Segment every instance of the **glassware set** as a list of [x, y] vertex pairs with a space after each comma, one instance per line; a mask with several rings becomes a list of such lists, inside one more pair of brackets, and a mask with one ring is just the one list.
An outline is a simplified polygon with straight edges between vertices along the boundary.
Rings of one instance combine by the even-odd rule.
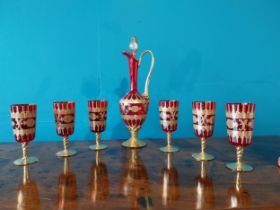
[[[230, 144], [235, 145], [237, 152], [237, 163], [226, 163], [226, 167], [234, 171], [249, 171], [254, 170], [252, 166], [243, 163], [243, 158], [244, 148], [252, 143], [253, 130], [255, 110], [255, 103], [226, 103], [226, 120], [227, 132]], [[37, 106], [34, 104], [15, 104], [11, 106], [11, 115], [13, 132], [15, 140], [22, 144], [23, 153], [23, 157], [14, 161], [14, 165], [26, 165], [34, 163], [39, 160], [35, 157], [28, 157], [28, 143], [32, 141], [35, 137], [36, 117], [36, 112]], [[198, 161], [209, 161], [214, 159], [214, 156], [206, 153], [206, 139], [213, 135], [216, 104], [214, 101], [195, 101], [192, 103], [193, 125], [195, 135], [201, 139], [201, 152], [191, 155]], [[53, 106], [56, 129], [57, 134], [63, 138], [64, 149], [56, 153], [57, 157], [67, 157], [75, 155], [78, 152], [69, 149], [69, 136], [73, 134], [74, 130], [75, 112], [75, 102], [63, 101], [65, 102], [54, 102]], [[159, 109], [160, 125], [162, 130], [167, 133], [167, 145], [160, 148], [160, 151], [170, 153], [179, 151], [178, 147], [172, 145], [171, 133], [177, 130], [178, 120], [179, 100], [161, 100], [159, 103]], [[88, 106], [90, 129], [96, 136], [96, 144], [89, 146], [89, 149], [96, 151], [106, 149], [107, 145], [100, 143], [101, 138], [101, 134], [106, 128], [107, 111], [108, 103], [106, 100], [89, 100]]]

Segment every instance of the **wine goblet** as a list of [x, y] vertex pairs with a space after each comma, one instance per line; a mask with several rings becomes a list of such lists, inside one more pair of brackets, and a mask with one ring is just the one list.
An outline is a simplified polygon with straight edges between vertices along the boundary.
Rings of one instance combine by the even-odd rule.
[[14, 161], [15, 166], [16, 165], [26, 165], [38, 162], [38, 158], [34, 157], [28, 157], [28, 144], [35, 138], [36, 118], [36, 108], [37, 108], [36, 104], [15, 104], [10, 106], [11, 112], [12, 125], [14, 137], [16, 141], [22, 144], [23, 156], [23, 157]]
[[75, 102], [71, 102], [66, 101], [62, 102], [54, 102], [53, 105], [55, 120], [56, 127], [56, 131], [59, 136], [63, 137], [64, 150], [58, 152], [55, 154], [59, 157], [66, 157], [75, 155], [77, 152], [74, 150], [69, 150], [69, 142], [68, 137], [73, 134], [74, 130], [75, 110]]
[[253, 129], [254, 123], [255, 109], [256, 105], [253, 103], [226, 103], [226, 121], [228, 138], [230, 143], [236, 147], [237, 151], [237, 163], [230, 163], [226, 164], [227, 168], [228, 168], [234, 171], [252, 171], [253, 167], [249, 165], [243, 163], [243, 156], [244, 148], [252, 143]]
[[216, 102], [212, 101], [193, 101], [192, 104], [193, 124], [195, 135], [201, 139], [201, 152], [199, 153], [193, 153], [192, 156], [194, 158], [198, 161], [205, 161], [205, 160], [209, 161], [214, 159], [214, 156], [206, 153], [205, 151], [206, 149], [206, 138], [208, 138], [212, 136], [214, 128], [215, 111], [216, 107]]
[[165, 152], [178, 152], [179, 150], [179, 148], [175, 146], [172, 146], [171, 140], [171, 136], [172, 132], [176, 131], [177, 127], [178, 115], [179, 101], [177, 100], [161, 100], [159, 103], [160, 122], [161, 128], [161, 129], [167, 133], [167, 146], [163, 147], [160, 148], [160, 151]]
[[105, 100], [92, 100], [88, 101], [88, 107], [90, 124], [90, 128], [92, 132], [95, 132], [96, 136], [96, 144], [94, 145], [89, 146], [89, 149], [94, 150], [102, 150], [107, 148], [107, 145], [103, 144], [100, 144], [101, 136], [101, 132], [103, 132], [105, 130], [106, 126], [107, 112], [108, 102]]

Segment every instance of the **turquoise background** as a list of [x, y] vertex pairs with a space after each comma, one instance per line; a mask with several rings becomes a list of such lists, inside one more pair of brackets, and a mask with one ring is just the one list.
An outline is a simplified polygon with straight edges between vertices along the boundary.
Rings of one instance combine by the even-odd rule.
[[[217, 106], [215, 136], [226, 136], [225, 117], [225, 102], [253, 101], [257, 104], [255, 127], [255, 135], [279, 135], [280, 67], [280, 0], [211, 0], [175, 1], [127, 0], [123, 1], [39, 0], [0, 0], [0, 141], [14, 141], [12, 134], [9, 105], [13, 103], [38, 103], [36, 140], [60, 140], [55, 131], [52, 106], [52, 102], [58, 100], [72, 100], [77, 102], [75, 132], [71, 139], [75, 140], [94, 139], [93, 135], [89, 130], [87, 107], [87, 99], [107, 99], [109, 103], [107, 129], [102, 139], [112, 139], [127, 138], [129, 135], [120, 117], [117, 101], [129, 90], [128, 60], [121, 54], [121, 50], [128, 50], [129, 39], [133, 35], [137, 36], [139, 43], [139, 53], [148, 48], [154, 52], [156, 60], [154, 72], [151, 78], [150, 89], [151, 101], [147, 118], [140, 133], [140, 137], [159, 138], [166, 136], [159, 127], [158, 104], [159, 99], [180, 99], [179, 125], [178, 130], [174, 133], [174, 137], [193, 137], [191, 109], [191, 101], [196, 100], [216, 100]], [[143, 90], [144, 83], [151, 59], [147, 56], [144, 60], [139, 73], [139, 90]]]

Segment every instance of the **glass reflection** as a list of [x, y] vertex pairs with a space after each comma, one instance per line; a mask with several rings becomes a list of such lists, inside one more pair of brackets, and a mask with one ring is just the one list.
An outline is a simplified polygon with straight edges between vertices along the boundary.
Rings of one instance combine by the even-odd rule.
[[30, 179], [29, 167], [30, 166], [26, 165], [24, 166], [23, 167], [23, 179], [21, 184], [19, 185], [17, 193], [17, 210], [39, 210], [41, 209], [40, 202], [40, 197], [37, 185], [38, 184]]
[[201, 161], [201, 172], [199, 177], [198, 175], [195, 179], [195, 209], [210, 209], [214, 208], [215, 204], [215, 199], [214, 192], [213, 183], [211, 178], [207, 176], [206, 167], [206, 161]]
[[242, 172], [237, 172], [236, 175], [235, 185], [234, 186], [229, 188], [228, 190], [227, 197], [227, 206], [230, 208], [245, 208], [250, 207], [251, 203], [251, 197], [249, 193], [246, 189], [243, 188], [242, 179]]
[[167, 153], [167, 161], [166, 165], [161, 171], [161, 183], [162, 187], [161, 191], [162, 203], [165, 207], [167, 207], [171, 206], [172, 202], [173, 201], [178, 200], [180, 196], [179, 186], [178, 179], [178, 174], [177, 169], [173, 166], [172, 159], [172, 153]]
[[125, 196], [129, 198], [131, 202], [131, 209], [137, 209], [142, 208], [147, 209], [151, 209], [152, 204], [150, 194], [150, 186], [148, 174], [143, 162], [138, 156], [138, 151], [135, 149], [130, 149], [130, 157], [128, 162], [124, 164], [123, 171], [120, 182], [121, 189], [121, 193]]
[[92, 202], [95, 203], [99, 201], [102, 201], [107, 199], [109, 194], [109, 182], [107, 169], [106, 164], [101, 161], [101, 151], [96, 151], [96, 161], [94, 165], [92, 165], [91, 170], [90, 187], [90, 191]]
[[77, 191], [77, 185], [76, 176], [75, 174], [70, 168], [69, 158], [64, 158], [64, 163], [63, 172], [59, 175], [58, 184], [58, 209], [61, 210], [66, 210], [77, 209], [78, 205], [77, 200], [78, 200]]

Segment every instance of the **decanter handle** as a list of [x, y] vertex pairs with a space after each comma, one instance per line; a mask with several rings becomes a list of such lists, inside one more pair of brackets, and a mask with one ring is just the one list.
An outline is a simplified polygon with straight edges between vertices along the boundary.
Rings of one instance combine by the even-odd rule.
[[154, 66], [154, 55], [152, 51], [150, 50], [146, 50], [140, 55], [138, 64], [139, 68], [143, 57], [146, 53], [149, 53], [151, 56], [151, 63], [149, 72], [146, 79], [145, 85], [145, 89], [143, 95], [147, 97], [149, 97], [149, 85], [151, 74], [153, 70]]

